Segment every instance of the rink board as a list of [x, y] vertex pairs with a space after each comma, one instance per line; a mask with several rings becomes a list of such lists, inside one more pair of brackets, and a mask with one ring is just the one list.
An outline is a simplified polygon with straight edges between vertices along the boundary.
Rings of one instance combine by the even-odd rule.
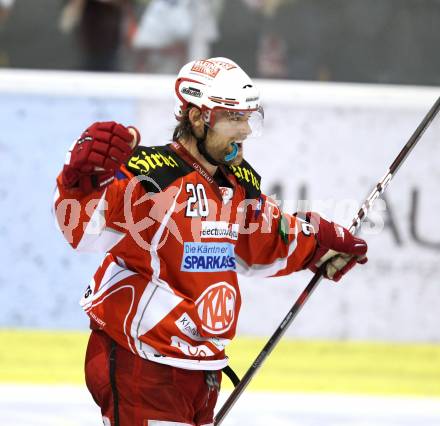
[[[24, 327], [78, 329], [87, 326], [87, 319], [77, 304], [102, 258], [102, 254], [95, 255], [74, 253], [56, 229], [50, 212], [56, 175], [61, 169], [67, 148], [92, 121], [114, 120], [139, 126], [145, 145], [163, 144], [169, 142], [175, 122], [173, 116], [173, 77], [133, 75], [11, 71], [0, 70], [0, 116], [3, 124], [0, 139], [0, 193], [5, 206], [0, 213], [2, 243], [0, 257], [9, 268], [0, 269], [0, 299], [7, 301], [0, 312], [0, 324], [5, 327]], [[306, 207], [322, 212], [343, 224], [348, 224], [362, 201], [390, 164], [440, 93], [438, 88], [319, 83], [259, 81], [265, 110], [264, 137], [258, 142], [245, 144], [245, 157], [263, 177], [262, 186], [264, 191], [279, 198], [288, 213]], [[389, 187], [386, 205], [380, 203], [372, 215], [376, 222], [366, 237], [369, 244], [369, 264], [356, 269], [339, 285], [322, 282], [287, 333], [290, 337], [304, 339], [440, 342], [440, 261], [440, 223], [437, 218], [440, 207], [440, 119], [436, 119]], [[277, 326], [311, 277], [310, 271], [275, 279], [240, 278], [243, 301], [238, 327], [241, 334], [257, 336], [269, 335]], [[299, 204], [306, 197], [310, 204]]]

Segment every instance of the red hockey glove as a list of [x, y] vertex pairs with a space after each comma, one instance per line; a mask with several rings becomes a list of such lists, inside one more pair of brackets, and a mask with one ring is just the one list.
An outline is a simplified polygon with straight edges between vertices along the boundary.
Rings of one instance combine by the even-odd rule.
[[72, 188], [77, 187], [83, 192], [87, 194], [93, 191], [102, 189], [113, 181], [117, 169], [130, 158], [134, 148], [140, 143], [140, 135], [136, 128], [132, 127], [127, 128], [114, 122], [96, 122], [87, 129], [75, 143], [69, 152], [63, 169], [62, 176], [63, 186], [66, 188]]
[[306, 267], [315, 272], [325, 263], [324, 277], [337, 282], [351, 269], [358, 263], [365, 264], [368, 260], [366, 256], [367, 248], [367, 243], [363, 240], [352, 235], [349, 230], [333, 222], [329, 222], [316, 213], [310, 212], [296, 215], [301, 219], [305, 221], [303, 228], [314, 234], [317, 241], [317, 247], [313, 256]]

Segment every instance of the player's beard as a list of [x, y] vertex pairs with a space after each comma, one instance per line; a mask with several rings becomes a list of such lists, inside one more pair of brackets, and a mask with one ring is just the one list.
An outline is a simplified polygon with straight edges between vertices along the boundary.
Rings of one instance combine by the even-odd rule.
[[[222, 141], [208, 140], [205, 146], [209, 155], [214, 159], [221, 164], [228, 166], [237, 166], [242, 162], [243, 158], [243, 146], [242, 142], [229, 141], [227, 142]], [[234, 151], [233, 143], [235, 142], [238, 146], [238, 152], [235, 158], [228, 161], [224, 159]]]
[[[236, 142], [238, 146], [238, 152], [236, 156], [233, 160], [228, 161], [224, 161], [224, 164], [228, 166], [236, 166], [240, 165], [243, 159], [243, 144], [240, 142]], [[230, 144], [227, 150], [228, 151], [223, 158], [225, 158], [226, 154], [227, 155], [234, 151], [233, 150], [232, 144]]]

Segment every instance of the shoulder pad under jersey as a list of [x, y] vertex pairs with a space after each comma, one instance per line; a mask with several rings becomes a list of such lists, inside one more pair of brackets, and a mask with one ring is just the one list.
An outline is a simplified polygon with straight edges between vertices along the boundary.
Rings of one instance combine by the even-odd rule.
[[145, 176], [149, 179], [142, 179], [142, 184], [147, 192], [159, 192], [166, 189], [169, 185], [177, 179], [194, 171], [190, 166], [186, 163], [167, 145], [152, 147], [138, 146], [134, 151], [132, 156], [127, 163], [127, 169], [136, 176]]
[[259, 197], [261, 193], [261, 178], [259, 174], [249, 165], [244, 159], [239, 166], [229, 166], [229, 168], [233, 173], [237, 179], [239, 183], [243, 186], [246, 192], [246, 197], [249, 199], [255, 199]]

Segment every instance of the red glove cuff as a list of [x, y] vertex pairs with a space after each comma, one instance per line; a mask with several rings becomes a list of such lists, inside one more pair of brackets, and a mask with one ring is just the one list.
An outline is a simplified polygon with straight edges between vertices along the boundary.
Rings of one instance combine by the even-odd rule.
[[298, 218], [310, 224], [309, 230], [314, 234], [317, 242], [317, 246], [313, 255], [307, 262], [305, 268], [309, 268], [315, 273], [320, 267], [324, 267], [324, 276], [338, 282], [342, 276], [355, 266], [356, 262], [363, 264], [367, 262], [366, 252], [368, 248], [366, 242], [362, 239], [354, 236], [345, 228], [333, 222], [329, 222], [318, 214], [313, 212], [306, 212], [308, 213], [297, 214]]

